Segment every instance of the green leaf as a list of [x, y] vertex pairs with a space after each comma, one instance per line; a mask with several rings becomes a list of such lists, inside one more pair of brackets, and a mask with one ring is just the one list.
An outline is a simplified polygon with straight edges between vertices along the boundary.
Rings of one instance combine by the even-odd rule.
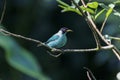
[[106, 17], [107, 19], [113, 11], [115, 6], [115, 4], [109, 4], [107, 7], [105, 4], [101, 3], [99, 3], [100, 6], [106, 10], [107, 10]]
[[84, 11], [87, 11], [92, 14], [95, 14], [95, 11], [89, 8], [86, 8], [82, 6], [79, 7]]
[[[109, 10], [109, 12], [106, 14], [107, 17], [112, 11], [114, 15], [120, 17], [120, 13], [114, 9], [111, 9], [111, 8], [114, 8], [115, 4], [109, 5], [109, 7], [102, 3], [99, 3], [99, 5], [103, 8], [108, 11]], [[119, 3], [119, 1], [116, 1], [116, 3]], [[111, 7], [111, 8], [110, 7]]]
[[109, 8], [109, 7], [102, 3], [98, 3], [100, 4], [98, 5], [106, 10], [110, 9]]
[[55, 0], [61, 5], [67, 7], [69, 7], [69, 5], [64, 2], [60, 0]]
[[[74, 8], [77, 6], [72, 2], [71, 1], [72, 4], [70, 5]], [[80, 0], [74, 0], [76, 4], [79, 4]]]
[[110, 7], [107, 12], [106, 14], [106, 18], [108, 18], [111, 13], [112, 13], [113, 9], [115, 6], [114, 4], [109, 4], [109, 8]]
[[112, 3], [116, 4], [119, 4], [120, 2], [120, 0], [118, 0]]
[[[82, 16], [81, 12], [79, 10], [72, 6], [70, 6], [62, 1], [60, 0], [58, 0], [56, 1], [60, 4], [58, 6], [62, 8], [63, 10], [60, 12], [74, 12]], [[79, 0], [75, 0], [78, 2], [79, 2]]]
[[95, 16], [95, 20], [96, 19], [106, 10], [104, 9], [102, 9], [102, 10], [98, 12]]
[[98, 5], [98, 2], [90, 2], [92, 3], [87, 3], [87, 6], [94, 9], [97, 9]]
[[74, 12], [80, 15], [82, 15], [77, 9], [73, 8], [66, 8], [61, 11], [63, 12]]
[[38, 61], [37, 63], [36, 59], [31, 53], [24, 49], [19, 46], [15, 41], [15, 40], [7, 36], [2, 36], [4, 35], [0, 34], [0, 46], [5, 50], [6, 58], [6, 59], [9, 64], [10, 65], [14, 68], [30, 76], [40, 80], [49, 80], [42, 74], [39, 64], [38, 66]]
[[93, 10], [89, 8], [85, 8], [85, 11], [87, 11], [92, 14], [95, 14], [94, 10]]

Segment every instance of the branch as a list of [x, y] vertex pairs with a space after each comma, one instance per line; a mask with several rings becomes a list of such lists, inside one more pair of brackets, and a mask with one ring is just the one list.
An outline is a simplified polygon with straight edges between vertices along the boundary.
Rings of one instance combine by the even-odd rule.
[[40, 45], [45, 47], [49, 49], [49, 50], [53, 49], [49, 47], [43, 43], [41, 41], [30, 38], [22, 36], [22, 35], [15, 34], [10, 32], [3, 29], [0, 29], [0, 33], [1, 32], [5, 34], [13, 36], [19, 38], [23, 39], [34, 42], [40, 44]]
[[[5, 34], [8, 35], [12, 36], [26, 40], [34, 42], [41, 45], [42, 46], [46, 47], [47, 49], [52, 51], [53, 52], [59, 52], [63, 53], [72, 52], [85, 52], [96, 51], [101, 50], [97, 48], [85, 49], [57, 49], [51, 48], [45, 44], [38, 40], [30, 38], [20, 35], [12, 33], [3, 29], [0, 29], [0, 32]], [[101, 49], [104, 50], [112, 49], [113, 47], [113, 45], [109, 45], [111, 46], [102, 46]]]
[[107, 18], [104, 19], [101, 29], [100, 30], [101, 34], [103, 30], [106, 22], [107, 20]]
[[[84, 67], [85, 70], [86, 68], [87, 72], [87, 76], [89, 80], [92, 80], [93, 77], [93, 80], [97, 80], [96, 79], [92, 72], [89, 68]], [[91, 76], [91, 77], [90, 78], [90, 76]]]
[[[88, 18], [88, 17], [90, 17], [92, 16], [88, 13], [90, 12], [86, 12], [87, 16], [85, 16], [87, 19], [86, 20], [89, 26], [93, 33], [97, 46], [97, 48], [101, 48], [100, 39], [99, 41], [98, 35], [92, 26], [93, 25], [89, 23]], [[87, 6], [83, 0], [81, 0], [81, 2], [86, 9], [87, 7]]]
[[[91, 30], [95, 39], [96, 43], [98, 49], [101, 47], [99, 39], [97, 34], [90, 23], [89, 22], [87, 16], [79, 6], [74, 0], [72, 0], [73, 3], [78, 9], [82, 14], [89, 26], [89, 27]], [[82, 3], [84, 7], [87, 7], [83, 1], [81, 0]], [[88, 14], [88, 12], [86, 13]], [[88, 16], [88, 17], [89, 17], [90, 16]]]
[[2, 14], [0, 20], [0, 25], [2, 23], [4, 16], [6, 8], [6, 0], [4, 0], [4, 4]]
[[110, 39], [120, 41], [120, 38], [119, 37], [115, 37], [109, 36]]
[[[75, 5], [82, 14], [86, 21], [87, 21], [88, 25], [91, 25], [91, 29], [93, 29], [99, 36], [108, 46], [112, 45], [112, 44], [108, 42], [97, 28], [97, 27], [91, 17], [88, 11], [87, 13], [87, 17], [79, 6], [80, 5], [76, 4], [74, 0], [72, 0], [74, 5]], [[116, 48], [113, 47], [112, 50], [119, 60], [120, 60], [120, 51]], [[85, 4], [83, 0], [82, 0], [81, 1], [84, 6]]]

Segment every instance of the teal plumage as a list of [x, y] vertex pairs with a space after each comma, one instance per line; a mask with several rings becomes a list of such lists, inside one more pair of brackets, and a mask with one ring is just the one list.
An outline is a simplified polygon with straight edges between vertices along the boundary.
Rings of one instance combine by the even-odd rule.
[[48, 42], [45, 42], [46, 45], [52, 48], [60, 48], [64, 46], [67, 42], [67, 40], [66, 33], [71, 31], [73, 31], [67, 28], [64, 27], [62, 28], [55, 34], [50, 38], [46, 41]]

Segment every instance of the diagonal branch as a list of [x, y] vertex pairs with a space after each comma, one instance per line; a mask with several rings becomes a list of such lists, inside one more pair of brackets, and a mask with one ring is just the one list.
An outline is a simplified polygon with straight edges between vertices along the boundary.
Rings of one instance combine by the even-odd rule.
[[[97, 48], [100, 49], [101, 47], [99, 39], [97, 34], [94, 30], [91, 24], [88, 23], [88, 19], [87, 16], [82, 10], [77, 3], [73, 0], [72, 1], [73, 3], [78, 9], [82, 14], [88, 24], [88, 25], [92, 32], [96, 42]], [[82, 0], [80, 1], [82, 2], [84, 7], [88, 7], [85, 5], [85, 2], [84, 4]], [[88, 12], [87, 11], [87, 13], [88, 13]], [[89, 17], [89, 16], [88, 15], [88, 17]]]
[[4, 16], [6, 8], [6, 0], [4, 0], [4, 4], [2, 14], [0, 20], [0, 25], [2, 23]]
[[[93, 33], [93, 35], [95, 39], [97, 46], [97, 48], [101, 48], [100, 39], [99, 41], [98, 35], [94, 30], [94, 29], [91, 24], [88, 23], [87, 18], [86, 20], [90, 28]], [[86, 9], [87, 7], [87, 6], [83, 0], [81, 0], [81, 2]], [[89, 17], [90, 17], [90, 16], [89, 12], [86, 12], [87, 16], [85, 16], [86, 18]]]
[[[108, 42], [97, 28], [97, 27], [91, 17], [89, 13], [87, 11], [87, 17], [79, 6], [80, 5], [76, 4], [74, 0], [72, 0], [74, 4], [82, 14], [86, 21], [87, 21], [88, 25], [91, 25], [91, 27], [99, 36], [105, 43], [109, 46], [112, 44]], [[113, 47], [112, 50], [119, 60], [120, 60], [120, 51], [115, 47]], [[85, 4], [83, 0], [82, 0], [81, 1], [84, 6]]]
[[107, 18], [104, 19], [101, 29], [100, 30], [101, 34], [103, 30], [106, 22], [107, 20]]
[[41, 41], [30, 38], [22, 36], [22, 35], [15, 34], [10, 32], [3, 29], [0, 29], [0, 33], [1, 32], [5, 34], [13, 36], [19, 38], [23, 39], [37, 43], [41, 45], [42, 46], [46, 47], [46, 48], [51, 50], [52, 49], [43, 43]]
[[87, 72], [87, 76], [89, 80], [93, 80], [91, 79], [95, 80], [96, 80], [96, 79], [92, 72], [89, 68], [85, 67], [83, 68], [87, 70], [86, 74]]

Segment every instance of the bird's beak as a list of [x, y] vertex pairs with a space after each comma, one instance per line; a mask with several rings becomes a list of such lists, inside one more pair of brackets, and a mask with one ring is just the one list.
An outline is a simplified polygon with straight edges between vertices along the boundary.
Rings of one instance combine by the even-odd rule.
[[67, 32], [74, 32], [70, 29], [68, 29]]

